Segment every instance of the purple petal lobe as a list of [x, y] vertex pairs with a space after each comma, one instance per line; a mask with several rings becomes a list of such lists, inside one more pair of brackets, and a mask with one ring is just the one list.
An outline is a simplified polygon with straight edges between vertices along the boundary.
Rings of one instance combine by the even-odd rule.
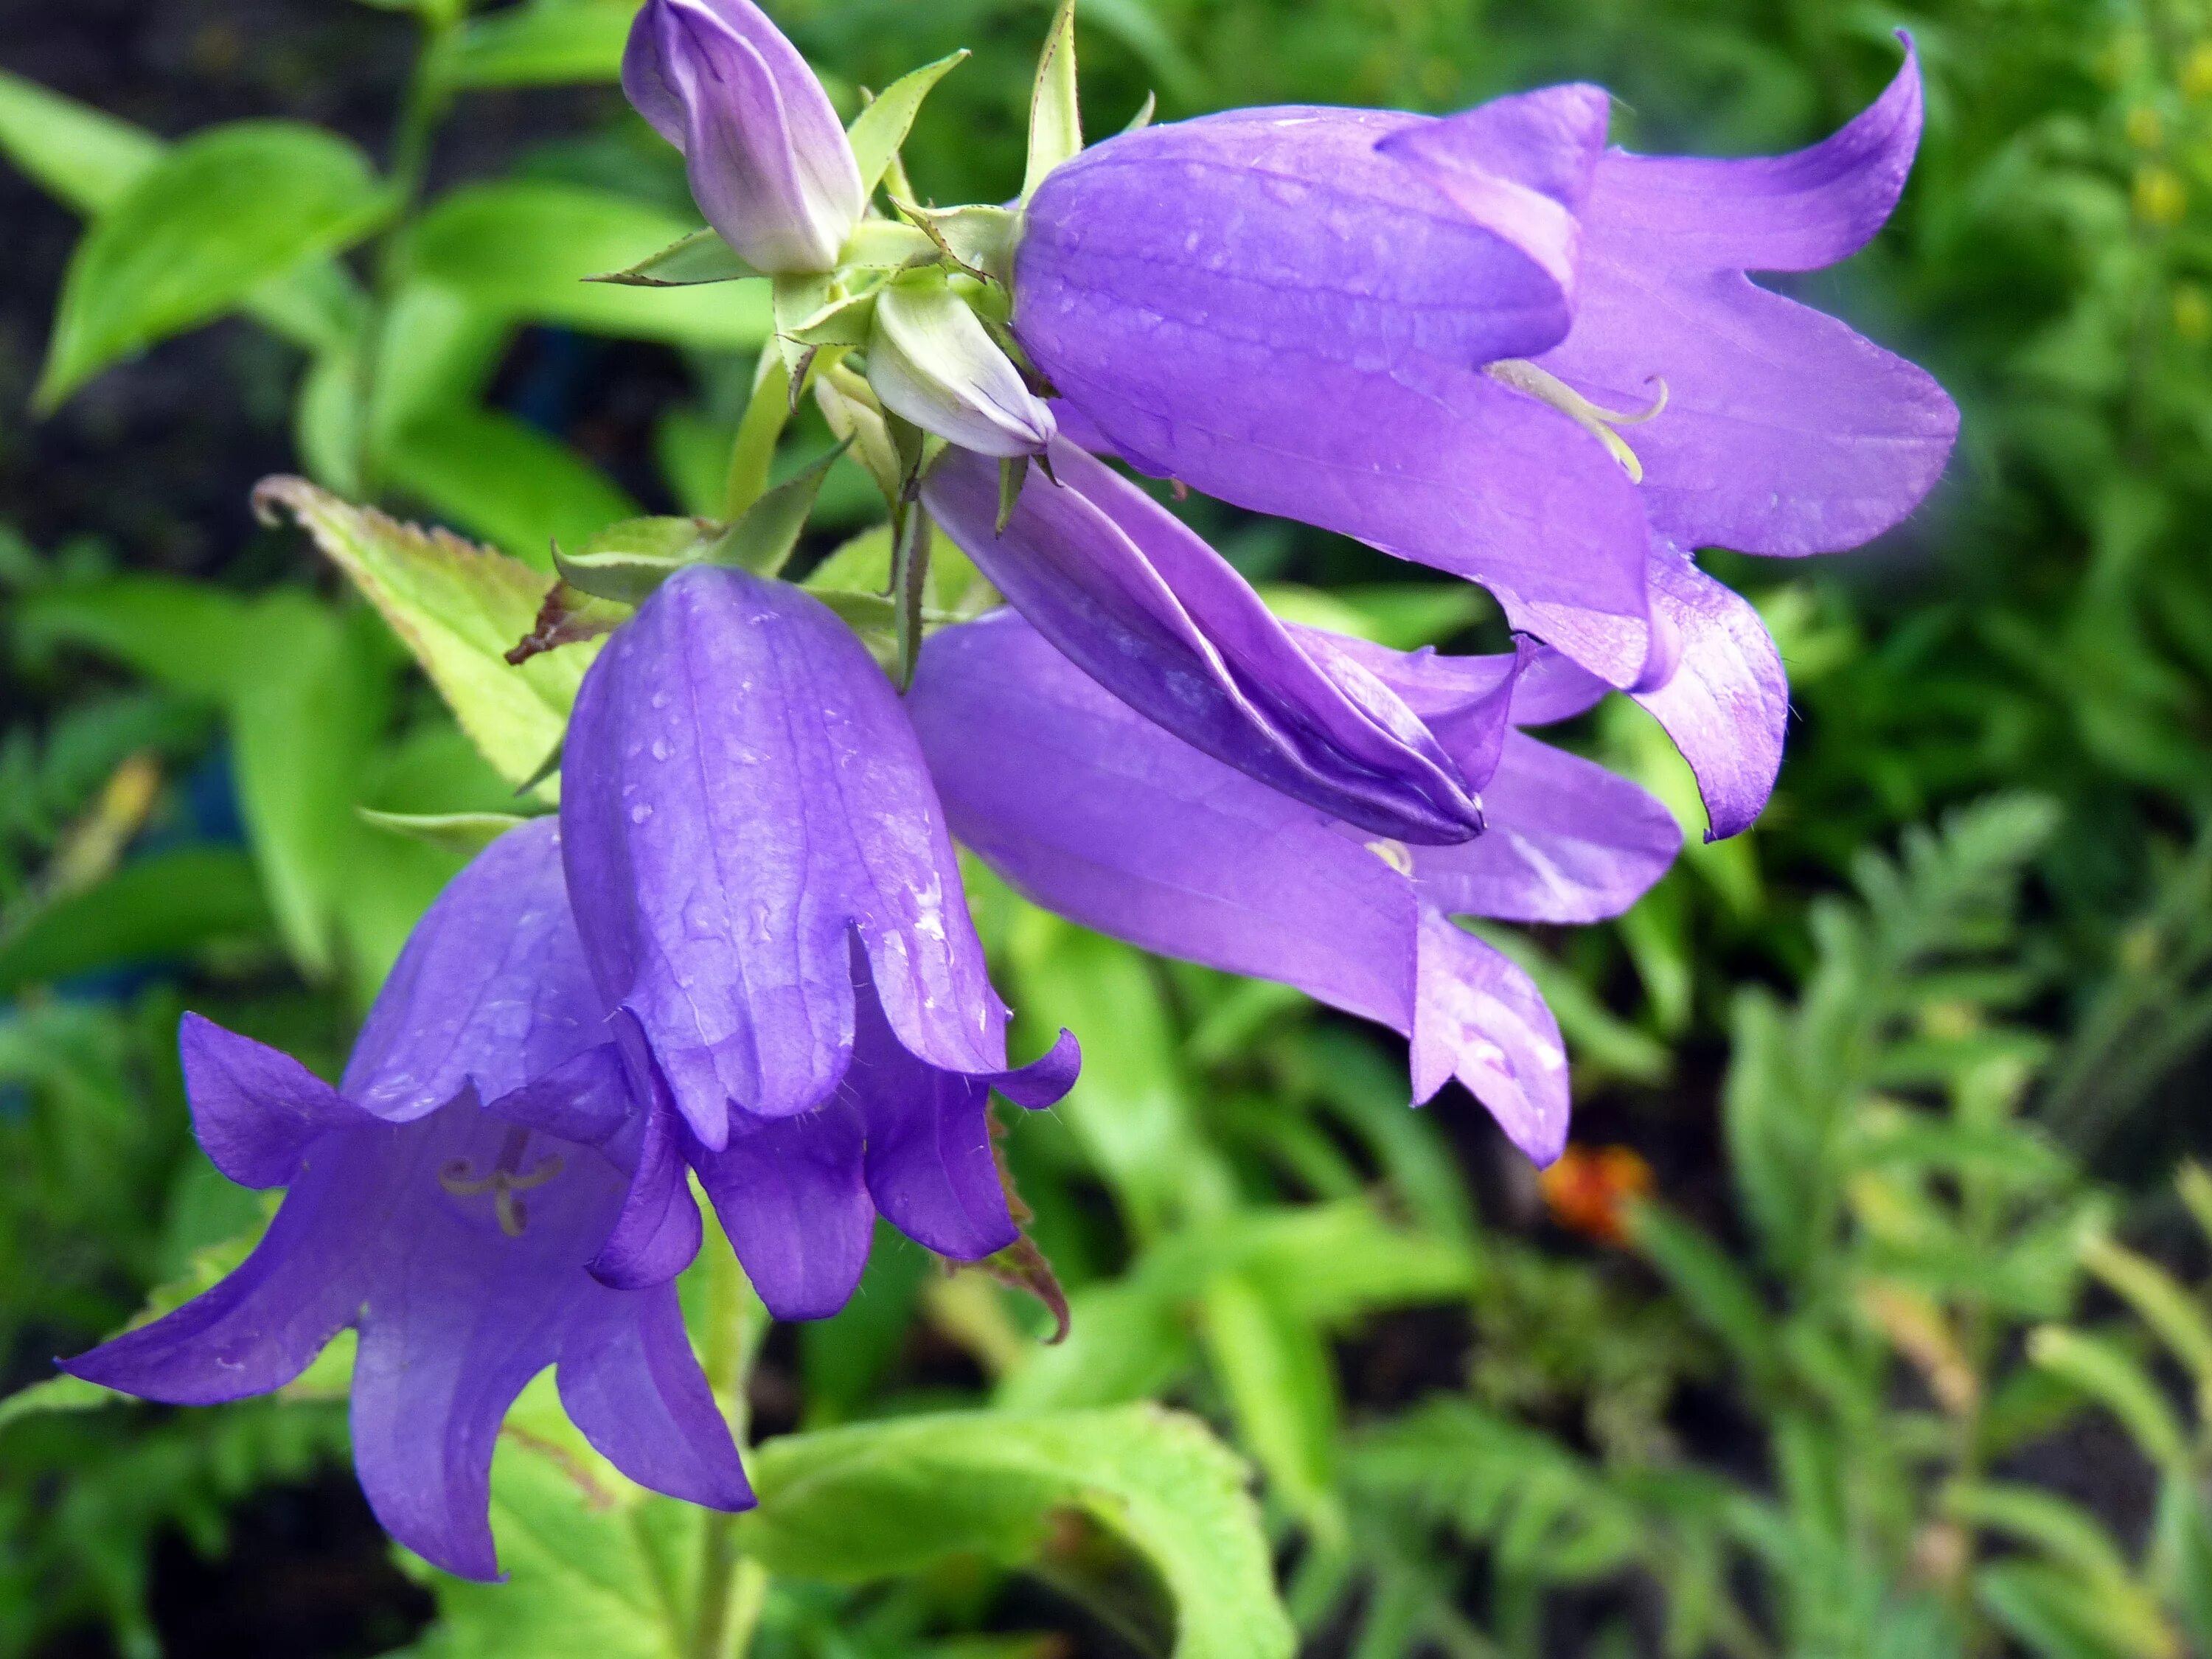
[[988, 1112], [988, 1082], [935, 1069], [913, 1059], [898, 1042], [869, 996], [862, 998], [853, 1062], [841, 1089], [841, 1098], [855, 1109], [866, 1133], [864, 1176], [874, 1207], [902, 1232], [939, 1254], [961, 1260], [978, 1259], [1012, 1244], [1017, 1236], [993, 1151]]
[[599, 1146], [614, 1139], [637, 1115], [636, 1101], [617, 1044], [608, 1042], [585, 1052], [503, 1097], [486, 1103], [485, 1109], [495, 1115], [581, 1144]]
[[828, 1098], [848, 1063], [854, 1018], [847, 935], [858, 931], [889, 1021], [910, 1053], [945, 1069], [989, 1073], [1004, 1068], [1004, 1010], [990, 987], [936, 797], [900, 701], [864, 647], [833, 613], [799, 589], [720, 567], [696, 565], [671, 578], [609, 641], [586, 676], [569, 724], [562, 817], [564, 857], [579, 929], [605, 1002], [633, 1013], [690, 1128], [710, 1149], [726, 1139], [731, 1105], [763, 1118], [808, 1112]]
[[1461, 848], [1413, 848], [1407, 852], [1415, 884], [1426, 901], [1443, 912], [1528, 922], [1588, 923], [1620, 915], [1666, 872], [1680, 848], [1680, 830], [1668, 810], [1638, 787], [1589, 762], [1513, 732], [1505, 739], [1501, 760], [1484, 793], [1492, 827], [1486, 835]]
[[1557, 1024], [1534, 985], [1519, 967], [1432, 909], [1424, 908], [1419, 927], [1419, 982], [1412, 1034], [1412, 1066], [1416, 1103], [1431, 1098], [1449, 1077], [1457, 1076], [1491, 1112], [1515, 1145], [1540, 1166], [1553, 1162], [1565, 1146], [1571, 1104], [1565, 1054]]
[[694, 198], [717, 233], [758, 270], [770, 273], [830, 270], [865, 204], [863, 185], [849, 144], [820, 84], [793, 47], [750, 0], [649, 0], [633, 23], [623, 64], [623, 90], [651, 125], [684, 154]]
[[1473, 222], [1490, 227], [1538, 262], [1564, 292], [1573, 292], [1578, 234], [1576, 220], [1597, 167], [1609, 118], [1609, 98], [1601, 88], [1572, 83], [1498, 100], [1451, 118], [1407, 125], [1378, 142], [1378, 151], [1415, 169]]
[[1522, 638], [1514, 653], [1492, 656], [1445, 657], [1427, 647], [1412, 654], [1306, 626], [1294, 626], [1291, 631], [1306, 651], [1324, 660], [1342, 659], [1358, 664], [1401, 700], [1442, 744], [1472, 786], [1485, 786], [1496, 768], [1511, 719], [1516, 717], [1522, 696], [1518, 688], [1527, 665], [1544, 654], [1545, 648]]
[[1607, 156], [1585, 210], [1582, 283], [1573, 331], [1538, 363], [1600, 405], [1638, 407], [1663, 380], [1668, 400], [1658, 416], [1626, 434], [1645, 470], [1643, 491], [1655, 531], [1685, 547], [1721, 544], [1758, 554], [1797, 555], [1853, 548], [1895, 524], [1919, 503], [1942, 471], [1957, 436], [1958, 410], [1932, 377], [1821, 313], [1752, 284], [1744, 269], [1810, 269], [1842, 257], [1870, 236], [1895, 203], [1917, 142], [1921, 104], [1917, 64], [1911, 60], [1875, 106], [1825, 144], [1790, 157], [1723, 161]]
[[1462, 841], [1480, 829], [1480, 816], [1455, 763], [1401, 701], [1358, 661], [1287, 631], [1228, 563], [1156, 501], [1089, 455], [1062, 443], [1053, 451], [1059, 484], [1032, 474], [1002, 535], [997, 530], [997, 471], [979, 457], [949, 450], [924, 483], [924, 503], [1012, 603], [1076, 664], [1133, 708], [1206, 752], [1291, 795], [1381, 833], [1425, 842]]
[[636, 1290], [666, 1283], [695, 1258], [704, 1236], [702, 1219], [689, 1186], [683, 1127], [664, 1090], [656, 1092], [653, 1107], [644, 1114], [629, 1185], [609, 1231], [589, 1256], [588, 1271], [599, 1282], [617, 1289]]
[[1687, 556], [1672, 547], [1654, 549], [1652, 571], [1655, 616], [1666, 616], [1681, 641], [1681, 657], [1672, 676], [1656, 688], [1635, 692], [1636, 700], [1660, 720], [1694, 770], [1709, 817], [1708, 841], [1725, 838], [1749, 827], [1766, 804], [1780, 767], [1789, 702], [1788, 680], [1778, 652], [1758, 611], [1739, 595], [1701, 572]]
[[1863, 246], [1890, 216], [1904, 188], [1921, 135], [1924, 101], [1917, 55], [1907, 37], [1905, 61], [1876, 102], [1827, 139], [1791, 155], [1734, 161], [1609, 153], [1598, 164], [1588, 212], [1651, 264], [1693, 270], [1805, 271], [1835, 264]]
[[842, 1307], [860, 1279], [871, 1245], [875, 1212], [863, 1176], [863, 1119], [851, 1102], [841, 1097], [804, 1115], [740, 1121], [720, 1151], [695, 1152], [694, 1164], [744, 1268], [769, 1312], [783, 1321], [827, 1317]]
[[487, 847], [446, 889], [412, 933], [365, 1024], [340, 1085], [340, 1092], [386, 1121], [404, 1122], [435, 1110], [471, 1088], [481, 1102], [497, 1098], [606, 1040], [602, 1012], [586, 969], [564, 888], [556, 825], [548, 817], [516, 827]]
[[562, 1402], [569, 1417], [598, 1449], [632, 1480], [657, 1492], [714, 1509], [733, 1510], [752, 1507], [756, 1502], [729, 1431], [690, 1344], [673, 1285], [631, 1293], [600, 1291], [595, 1308], [569, 1321], [559, 1354], [557, 1378]]
[[197, 1014], [187, 1012], [179, 1025], [179, 1048], [196, 1135], [210, 1158], [225, 1175], [242, 1186], [258, 1188], [285, 1185], [294, 1177], [301, 1152], [318, 1135], [332, 1127], [354, 1127], [374, 1120], [287, 1054], [233, 1033]]

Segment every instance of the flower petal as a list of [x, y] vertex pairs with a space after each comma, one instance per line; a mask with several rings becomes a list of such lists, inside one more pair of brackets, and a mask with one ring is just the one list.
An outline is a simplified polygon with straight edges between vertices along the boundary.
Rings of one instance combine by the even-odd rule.
[[671, 1497], [727, 1511], [751, 1508], [756, 1503], [730, 1431], [693, 1352], [673, 1285], [665, 1285], [641, 1291], [595, 1291], [571, 1316], [562, 1340], [556, 1378], [563, 1408], [595, 1447], [634, 1481]]
[[1672, 676], [1658, 687], [1635, 692], [1636, 700], [1660, 720], [1696, 775], [1710, 821], [1707, 841], [1725, 838], [1751, 826], [1768, 800], [1781, 763], [1790, 696], [1786, 674], [1774, 641], [1755, 608], [1671, 546], [1653, 551], [1652, 575], [1655, 615], [1665, 617], [1681, 642], [1680, 659]]
[[349, 1103], [288, 1054], [234, 1033], [195, 1013], [186, 1012], [179, 1024], [179, 1049], [196, 1136], [216, 1167], [241, 1186], [264, 1189], [290, 1182], [306, 1146], [328, 1128], [359, 1127], [375, 1121], [372, 1115]]
[[1922, 132], [1923, 102], [1918, 61], [1909, 36], [1902, 35], [1906, 59], [1884, 93], [1858, 116], [1823, 142], [1790, 155], [1737, 160], [1607, 154], [1598, 165], [1586, 210], [1588, 218], [1648, 264], [1697, 270], [1806, 271], [1835, 264], [1863, 246], [1887, 220], [1905, 187]]
[[1089, 455], [1062, 444], [1054, 450], [1058, 483], [1031, 475], [1002, 536], [996, 529], [997, 473], [979, 458], [949, 451], [925, 481], [923, 501], [1000, 592], [1077, 665], [1136, 709], [1208, 753], [1297, 798], [1383, 833], [1425, 841], [1463, 841], [1480, 826], [1480, 814], [1453, 761], [1411, 712], [1362, 665], [1338, 653], [1308, 649], [1278, 621], [1231, 565], [1158, 503]]
[[603, 1013], [584, 960], [563, 883], [556, 824], [548, 817], [517, 826], [492, 842], [451, 882], [417, 925], [380, 993], [345, 1070], [339, 1091], [386, 1121], [408, 1121], [434, 1111], [471, 1088], [479, 1100], [496, 1099], [605, 1040]]
[[1464, 847], [1407, 848], [1415, 884], [1427, 902], [1443, 912], [1528, 922], [1588, 923], [1622, 914], [1666, 872], [1680, 848], [1681, 832], [1671, 812], [1638, 787], [1595, 764], [1514, 732], [1506, 736], [1500, 763], [1484, 794], [1492, 829]]
[[828, 1098], [848, 1062], [854, 1018], [847, 934], [858, 929], [890, 1022], [911, 1053], [945, 1069], [987, 1073], [1004, 1068], [1004, 1009], [991, 988], [934, 792], [899, 699], [866, 650], [831, 611], [799, 589], [720, 567], [694, 565], [672, 576], [610, 641], [586, 677], [569, 724], [562, 815], [568, 889], [603, 998], [635, 1015], [685, 1121], [708, 1148], [726, 1139], [731, 1103], [759, 1117], [805, 1113]]
[[746, 1273], [770, 1313], [781, 1321], [828, 1317], [848, 1302], [866, 1263], [876, 1215], [863, 1177], [863, 1120], [853, 1104], [841, 1097], [804, 1115], [741, 1121], [722, 1150], [695, 1152], [694, 1164]]
[[1571, 1106], [1565, 1052], [1555, 1020], [1534, 983], [1518, 965], [1425, 906], [1420, 919], [1417, 997], [1411, 1032], [1413, 1091], [1417, 1104], [1431, 1097], [1450, 1077], [1457, 1076], [1488, 1109], [1514, 1144], [1540, 1167], [1556, 1160], [1565, 1146]]

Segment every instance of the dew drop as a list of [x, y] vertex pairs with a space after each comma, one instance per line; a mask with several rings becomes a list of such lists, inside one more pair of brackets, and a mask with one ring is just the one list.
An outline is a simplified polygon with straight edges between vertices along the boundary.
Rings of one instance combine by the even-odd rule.
[[643, 804], [640, 804], [631, 807], [629, 814], [630, 821], [635, 824], [643, 824], [652, 815], [652, 806]]

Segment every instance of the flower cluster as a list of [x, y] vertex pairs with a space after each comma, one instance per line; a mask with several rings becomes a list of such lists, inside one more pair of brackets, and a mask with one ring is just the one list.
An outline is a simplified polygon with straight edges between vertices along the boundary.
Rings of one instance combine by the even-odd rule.
[[[634, 26], [623, 80], [639, 112], [680, 151], [708, 229], [617, 281], [770, 280], [778, 327], [732, 474], [807, 391], [883, 489], [895, 523], [891, 595], [837, 610], [779, 576], [811, 497], [752, 489], [725, 529], [562, 562], [567, 580], [635, 607], [584, 676], [564, 744], [560, 811], [495, 839], [422, 920], [334, 1089], [283, 1055], [189, 1016], [181, 1038], [196, 1129], [216, 1164], [243, 1184], [289, 1190], [246, 1263], [201, 1297], [70, 1363], [76, 1375], [161, 1401], [212, 1402], [281, 1387], [343, 1328], [359, 1332], [352, 1421], [363, 1486], [394, 1536], [457, 1573], [496, 1571], [485, 1511], [492, 1438], [517, 1392], [547, 1364], [579, 1429], [640, 1483], [723, 1509], [751, 1501], [735, 1444], [686, 1337], [672, 1282], [702, 1248], [701, 1190], [764, 1304], [779, 1318], [828, 1316], [853, 1293], [878, 1217], [947, 1258], [982, 1259], [1018, 1238], [993, 1146], [989, 1095], [1044, 1107], [1076, 1081], [1073, 1037], [1018, 1067], [963, 891], [955, 836], [1039, 905], [1146, 948], [1282, 982], [1405, 1034], [1417, 1103], [1457, 1078], [1539, 1164], [1560, 1155], [1571, 1101], [1559, 1030], [1528, 975], [1455, 919], [1588, 924], [1634, 904], [1680, 850], [1675, 820], [1635, 785], [1527, 734], [1624, 690], [1658, 717], [1696, 770], [1716, 836], [1755, 818], [1778, 769], [1788, 685], [1758, 613], [1692, 562], [1700, 545], [1790, 556], [1856, 545], [1911, 511], [1945, 464], [1957, 416], [1925, 374], [1744, 274], [1818, 268], [1864, 243], [1895, 205], [1920, 130], [1916, 66], [1832, 139], [1791, 157], [1732, 162], [1640, 157], [1606, 147], [1607, 95], [1555, 87], [1446, 118], [1316, 107], [1237, 112], [1079, 146], [1067, 4], [1040, 74], [1028, 178], [1016, 205], [928, 210], [911, 202], [897, 148], [942, 63], [886, 91], [846, 131], [800, 56], [750, 0], [648, 0]], [[1517, 631], [1501, 655], [1408, 654], [1285, 621], [1128, 470], [1336, 531], [1487, 586]], [[948, 620], [921, 605], [933, 526], [961, 547], [1006, 608]]]

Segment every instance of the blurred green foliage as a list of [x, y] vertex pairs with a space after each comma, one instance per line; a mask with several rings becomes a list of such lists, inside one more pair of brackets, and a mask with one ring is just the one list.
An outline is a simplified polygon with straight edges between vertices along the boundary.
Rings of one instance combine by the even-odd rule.
[[[1164, 119], [1223, 105], [1302, 100], [1446, 109], [1549, 78], [1604, 81], [1631, 146], [1741, 154], [1815, 138], [1872, 95], [1912, 28], [1929, 75], [1928, 139], [1900, 214], [1865, 255], [1796, 289], [1935, 369], [1966, 410], [1961, 453], [1930, 506], [1875, 549], [1796, 567], [1712, 556], [1765, 611], [1790, 664], [1799, 709], [1780, 793], [1753, 835], [1703, 848], [1619, 925], [1515, 941], [1568, 1030], [1588, 1132], [1637, 1148], [1539, 1192], [1461, 1096], [1408, 1114], [1399, 1052], [1288, 992], [1149, 959], [1031, 911], [979, 872], [970, 890], [1024, 1018], [1080, 1030], [1090, 1061], [1078, 1094], [1004, 1143], [1074, 1316], [1065, 1345], [1022, 1295], [886, 1239], [849, 1310], [796, 1333], [764, 1332], [727, 1283], [689, 1285], [697, 1328], [754, 1360], [751, 1407], [801, 1427], [756, 1455], [764, 1510], [721, 1545], [696, 1514], [623, 1484], [535, 1392], [517, 1409], [495, 1477], [509, 1587], [431, 1583], [440, 1615], [408, 1652], [973, 1656], [1164, 1651], [1228, 1656], [1305, 1650], [1358, 1656], [2159, 1656], [2212, 1651], [2212, 1309], [2201, 1285], [2212, 1184], [2189, 1168], [2212, 1033], [2212, 14], [2191, 0], [1083, 0], [1085, 106], [1105, 132], [1157, 90]], [[145, 1592], [157, 1540], [218, 1555], [236, 1502], [343, 1455], [328, 1376], [282, 1402], [171, 1414], [47, 1382], [46, 1363], [204, 1283], [260, 1216], [191, 1148], [169, 1044], [185, 1003], [331, 1066], [410, 922], [457, 860], [358, 815], [502, 811], [568, 689], [471, 714], [517, 600], [449, 586], [433, 544], [356, 520], [322, 538], [392, 617], [433, 616], [432, 690], [376, 610], [335, 592], [305, 545], [282, 581], [151, 575], [127, 547], [33, 549], [0, 528], [9, 702], [0, 758], [0, 1654], [92, 1638], [133, 1657], [161, 1650]], [[89, 223], [56, 307], [47, 403], [151, 342], [235, 313], [295, 353], [298, 468], [331, 491], [455, 528], [535, 566], [639, 506], [626, 480], [493, 395], [520, 330], [555, 328], [671, 348], [686, 389], [656, 414], [657, 507], [711, 514], [768, 318], [749, 290], [586, 287], [695, 225], [675, 157], [626, 115], [534, 149], [504, 173], [426, 190], [439, 133], [483, 92], [609, 82], [629, 12], [623, 0], [527, 0], [483, 13], [422, 0], [419, 64], [376, 154], [297, 123], [244, 122], [167, 143], [0, 70], [0, 153]], [[999, 200], [1017, 188], [1042, 0], [792, 0], [774, 9], [843, 101], [965, 45], [905, 151], [917, 187], [939, 201]], [[1216, 512], [1203, 524], [1255, 579], [1395, 643], [1481, 641], [1488, 612], [1346, 543]], [[1625, 703], [1586, 721], [1577, 738], [1702, 825], [1686, 775], [1654, 726]], [[841, 460], [817, 521], [866, 523], [873, 491]], [[1262, 1536], [1220, 1443], [1149, 1401], [1194, 1413], [1258, 1470]], [[829, 446], [802, 422], [779, 464], [794, 471]]]

